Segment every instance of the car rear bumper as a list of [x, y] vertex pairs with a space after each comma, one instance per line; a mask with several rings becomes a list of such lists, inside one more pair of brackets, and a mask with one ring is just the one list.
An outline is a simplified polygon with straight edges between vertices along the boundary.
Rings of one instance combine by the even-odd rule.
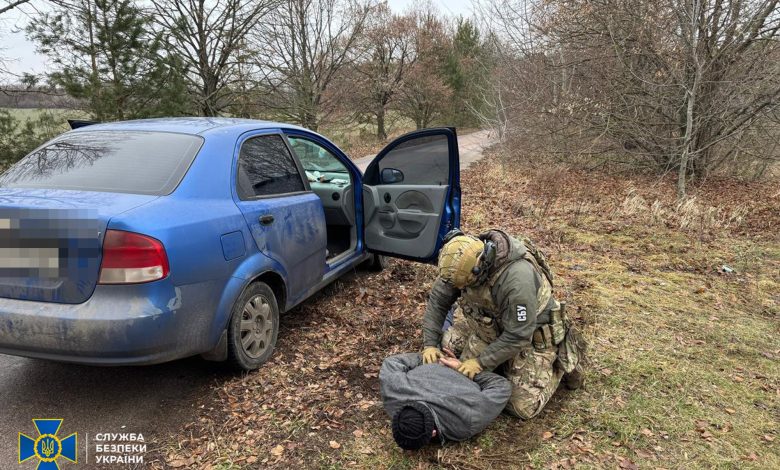
[[83, 303], [74, 305], [9, 299], [0, 299], [0, 353], [84, 364], [105, 365], [127, 365], [160, 363], [196, 354], [209, 349], [214, 307], [206, 295], [213, 292], [211, 282], [175, 288], [164, 281], [145, 284], [122, 286], [98, 286], [90, 299]]

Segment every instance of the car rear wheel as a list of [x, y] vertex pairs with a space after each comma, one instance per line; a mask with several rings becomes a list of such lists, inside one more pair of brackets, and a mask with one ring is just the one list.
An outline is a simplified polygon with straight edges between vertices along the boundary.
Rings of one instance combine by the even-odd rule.
[[238, 369], [249, 370], [257, 369], [270, 358], [276, 343], [279, 327], [279, 311], [275, 296], [269, 286], [261, 282], [257, 282], [248, 286], [236, 302], [234, 306], [228, 330], [228, 361], [231, 366]]

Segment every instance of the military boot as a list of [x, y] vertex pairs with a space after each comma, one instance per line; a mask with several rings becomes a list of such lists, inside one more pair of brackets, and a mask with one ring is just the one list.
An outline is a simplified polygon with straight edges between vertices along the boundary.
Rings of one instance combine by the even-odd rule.
[[563, 377], [566, 387], [570, 390], [575, 390], [581, 387], [584, 381], [584, 371], [582, 365], [578, 364], [572, 372], [568, 373]]

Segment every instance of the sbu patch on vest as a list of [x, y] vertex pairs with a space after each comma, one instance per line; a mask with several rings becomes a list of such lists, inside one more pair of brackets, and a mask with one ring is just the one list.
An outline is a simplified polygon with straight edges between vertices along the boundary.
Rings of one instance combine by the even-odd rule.
[[525, 322], [527, 317], [527, 311], [525, 306], [523, 305], [517, 305], [516, 307], [517, 319], [518, 322]]

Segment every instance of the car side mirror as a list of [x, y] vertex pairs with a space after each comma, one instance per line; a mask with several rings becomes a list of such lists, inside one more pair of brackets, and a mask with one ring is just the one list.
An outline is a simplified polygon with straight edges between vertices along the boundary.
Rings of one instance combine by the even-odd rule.
[[399, 183], [404, 181], [404, 174], [400, 170], [391, 168], [386, 168], [381, 171], [381, 184], [392, 184]]

